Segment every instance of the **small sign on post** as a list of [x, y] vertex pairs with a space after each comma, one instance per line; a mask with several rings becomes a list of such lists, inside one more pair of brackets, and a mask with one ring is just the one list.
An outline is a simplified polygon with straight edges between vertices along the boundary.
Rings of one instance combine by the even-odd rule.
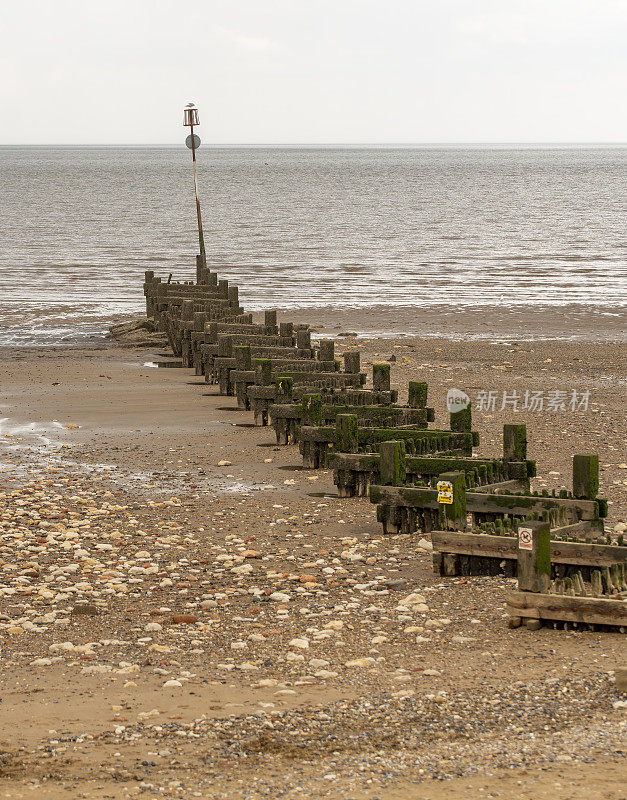
[[452, 482], [448, 481], [437, 481], [438, 501], [439, 504], [453, 504], [453, 486]]
[[519, 549], [526, 550], [533, 550], [533, 533], [531, 528], [527, 527], [518, 527], [518, 545]]
[[201, 146], [201, 141], [200, 137], [196, 134], [192, 135], [191, 134], [186, 137], [185, 143], [188, 149], [197, 149]]

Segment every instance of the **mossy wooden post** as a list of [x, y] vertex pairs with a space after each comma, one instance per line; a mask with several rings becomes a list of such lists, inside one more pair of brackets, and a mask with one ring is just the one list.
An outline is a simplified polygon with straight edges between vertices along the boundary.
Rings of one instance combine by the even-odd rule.
[[349, 351], [344, 353], [343, 357], [344, 361], [344, 372], [351, 374], [358, 374], [360, 371], [360, 351]]
[[526, 425], [522, 424], [506, 424], [503, 428], [503, 457], [505, 461], [513, 461], [518, 462], [527, 460], [527, 438]]
[[336, 452], [353, 453], [358, 453], [358, 420], [357, 415], [351, 414], [338, 414], [336, 418], [336, 424], [335, 447]]
[[328, 339], [321, 339], [318, 352], [318, 360], [323, 361], [333, 361], [335, 358], [335, 344], [334, 340]]
[[391, 384], [390, 379], [390, 364], [385, 362], [374, 362], [372, 366], [373, 378], [373, 389], [376, 391], [390, 391]]
[[465, 530], [467, 513], [466, 506], [466, 485], [465, 472], [459, 471], [440, 473], [437, 480], [439, 520], [441, 527], [445, 530]]
[[281, 322], [279, 326], [279, 335], [287, 337], [288, 336], [293, 336], [294, 326], [292, 322]]
[[233, 348], [236, 365], [237, 370], [252, 370], [251, 346], [247, 345], [237, 345]]
[[193, 319], [194, 309], [194, 305], [193, 301], [183, 301], [181, 308], [181, 320], [189, 321]]
[[296, 331], [297, 345], [297, 349], [311, 349], [311, 334], [309, 330], [300, 329]]
[[259, 385], [270, 385], [272, 381], [272, 363], [271, 359], [265, 358], [259, 358], [254, 360], [255, 370], [255, 382]]
[[305, 394], [302, 399], [303, 419], [303, 424], [307, 425], [318, 426], [322, 425], [323, 421], [322, 416], [322, 398], [320, 394], [310, 393], [312, 394]]
[[291, 402], [293, 390], [293, 377], [280, 377], [275, 381], [276, 393], [276, 402], [279, 403]]
[[450, 430], [457, 432], [468, 432], [472, 430], [472, 405], [470, 400], [466, 406], [450, 413]]
[[426, 382], [416, 381], [410, 381], [408, 388], [408, 405], [413, 408], [425, 408], [427, 403], [428, 385]]
[[603, 595], [603, 588], [601, 574], [601, 570], [597, 569], [591, 571], [591, 592], [593, 597], [597, 597]]
[[223, 298], [228, 299], [229, 283], [228, 279], [222, 279], [218, 281], [218, 290], [220, 294]]
[[390, 485], [395, 486], [404, 485], [406, 480], [406, 466], [405, 441], [390, 441], [381, 443], [380, 448], [380, 475], [381, 485]]
[[264, 323], [266, 327], [276, 328], [277, 322], [277, 314], [276, 310], [266, 310], [264, 316]]
[[594, 454], [578, 454], [573, 456], [573, 497], [577, 499], [588, 499], [592, 500], [596, 499], [599, 487], [599, 462], [598, 455]]
[[228, 291], [228, 297], [229, 303], [232, 307], [236, 307], [239, 305], [238, 286], [229, 286]]
[[546, 592], [550, 584], [551, 568], [550, 537], [550, 527], [547, 522], [539, 521], [528, 521], [520, 524], [517, 529], [518, 535], [517, 566], [518, 572], [518, 587], [520, 591], [539, 592]]
[[233, 341], [231, 337], [220, 336], [218, 339], [218, 357], [227, 358], [233, 357]]

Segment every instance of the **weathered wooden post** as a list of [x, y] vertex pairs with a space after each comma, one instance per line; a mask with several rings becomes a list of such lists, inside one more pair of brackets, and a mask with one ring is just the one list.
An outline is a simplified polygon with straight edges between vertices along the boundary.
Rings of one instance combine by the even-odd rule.
[[451, 407], [450, 414], [450, 430], [458, 432], [468, 432], [472, 430], [472, 408], [470, 400], [465, 405], [462, 403], [455, 404]]
[[322, 425], [322, 398], [320, 394], [314, 393], [304, 395], [302, 399], [303, 419], [303, 424], [307, 425], [318, 426]]
[[186, 139], [186, 146], [192, 151], [194, 182], [199, 238], [200, 254], [202, 261], [202, 267], [197, 263], [197, 282], [200, 277], [200, 268], [206, 268], [206, 257], [202, 224], [200, 204], [198, 191], [196, 157], [196, 148], [201, 145], [200, 137], [194, 134], [194, 125], [199, 125], [199, 115], [198, 110], [194, 103], [189, 103], [184, 110], [184, 127], [190, 127], [190, 134]]
[[333, 361], [335, 358], [335, 344], [334, 340], [328, 339], [321, 339], [318, 352], [318, 361]]
[[196, 257], [196, 283], [199, 284], [205, 283], [206, 271], [202, 256], [203, 255], [197, 254]]
[[518, 462], [527, 460], [527, 438], [526, 425], [522, 424], [506, 424], [503, 428], [503, 459], [506, 461], [513, 461]]
[[300, 329], [296, 331], [297, 347], [299, 349], [305, 350], [311, 348], [311, 334], [309, 330], [304, 329]]
[[356, 350], [354, 351], [348, 351], [343, 354], [344, 364], [344, 372], [352, 374], [356, 374], [360, 372], [360, 352]]
[[520, 591], [539, 592], [546, 592], [550, 586], [551, 564], [550, 541], [550, 524], [542, 521], [529, 521], [518, 526], [518, 548], [517, 552], [518, 570], [518, 587]]
[[465, 530], [467, 517], [466, 504], [466, 484], [465, 473], [460, 471], [441, 473], [437, 482], [439, 522], [443, 530]]
[[427, 403], [428, 385], [426, 382], [416, 381], [410, 381], [408, 388], [408, 405], [413, 408], [425, 408]]
[[405, 441], [390, 441], [381, 443], [380, 448], [380, 477], [381, 485], [389, 485], [396, 486], [403, 485], [406, 480], [406, 464]]
[[152, 317], [154, 314], [154, 305], [153, 294], [151, 286], [155, 279], [154, 272], [153, 270], [146, 270], [145, 274], [144, 291], [146, 299], [146, 313], [147, 317]]
[[579, 499], [596, 499], [599, 487], [599, 460], [597, 454], [578, 454], [573, 456], [573, 497]]
[[[542, 521], [530, 521], [518, 526], [517, 574], [519, 591], [526, 591], [534, 593], [547, 593], [550, 587], [551, 579], [550, 524]], [[527, 617], [522, 621], [520, 617], [512, 616], [508, 623], [510, 627], [518, 627], [523, 621], [526, 628], [530, 630], [539, 630], [543, 624], [540, 618]]]
[[255, 383], [258, 385], [270, 385], [272, 381], [272, 361], [268, 358], [258, 358], [254, 360], [255, 374]]
[[372, 366], [373, 376], [373, 389], [376, 391], [390, 391], [391, 384], [390, 379], [390, 364], [385, 362], [374, 362]]
[[276, 328], [277, 324], [277, 314], [276, 310], [266, 310], [264, 313], [264, 325], [269, 328]]
[[236, 362], [236, 370], [246, 370], [250, 371], [252, 368], [252, 364], [251, 347], [248, 345], [236, 345], [233, 349], [234, 355]]
[[293, 377], [280, 377], [275, 382], [275, 397], [277, 403], [282, 403], [291, 402], [293, 393]]
[[335, 448], [337, 452], [354, 453], [358, 453], [358, 420], [357, 415], [349, 414], [338, 414], [336, 418], [336, 425]]

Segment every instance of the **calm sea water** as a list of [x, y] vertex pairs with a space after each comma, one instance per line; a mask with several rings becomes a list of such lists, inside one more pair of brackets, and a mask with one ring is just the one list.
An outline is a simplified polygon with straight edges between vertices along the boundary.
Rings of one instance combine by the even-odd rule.
[[[225, 277], [239, 285], [242, 301], [248, 310], [316, 306], [367, 308], [375, 305], [432, 306], [575, 305], [615, 309], [626, 304], [625, 211], [627, 148], [295, 148], [200, 148], [199, 176], [208, 260]], [[197, 239], [190, 152], [182, 147], [0, 148], [0, 344], [37, 344], [80, 343], [103, 333], [109, 324], [143, 309], [142, 276], [145, 268], [180, 279], [193, 278]]]

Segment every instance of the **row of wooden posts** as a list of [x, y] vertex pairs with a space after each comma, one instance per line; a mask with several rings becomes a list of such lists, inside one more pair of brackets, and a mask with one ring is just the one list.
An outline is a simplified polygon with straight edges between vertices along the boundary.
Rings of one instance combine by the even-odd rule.
[[[267, 311], [261, 324], [241, 308], [237, 289], [198, 262], [196, 282], [165, 282], [147, 271], [144, 287], [147, 314], [166, 335], [174, 354], [208, 382], [219, 386], [220, 394], [236, 396], [239, 409], [252, 411], [257, 426], [273, 425], [278, 445], [298, 444], [305, 469], [331, 468], [340, 497], [369, 496], [385, 534], [430, 532], [434, 548], [434, 569], [444, 576], [484, 574], [519, 575], [519, 594], [508, 599], [512, 619], [559, 620], [567, 623], [625, 625], [624, 543], [608, 543], [603, 532], [608, 503], [598, 496], [599, 462], [595, 454], [574, 454], [572, 489], [532, 492], [530, 481], [536, 474], [536, 463], [527, 458], [527, 433], [525, 425], [504, 425], [502, 458], [477, 457], [479, 434], [472, 430], [471, 405], [451, 412], [447, 429], [428, 427], [435, 419], [434, 409], [427, 406], [428, 388], [426, 381], [409, 382], [406, 404], [398, 404], [398, 392], [391, 387], [390, 363], [373, 363], [370, 387], [357, 350], [347, 349], [339, 361], [333, 340], [312, 341], [310, 326], [277, 321], [277, 311]], [[612, 603], [612, 613], [588, 610], [593, 603]], [[531, 529], [531, 550], [524, 542]]]

